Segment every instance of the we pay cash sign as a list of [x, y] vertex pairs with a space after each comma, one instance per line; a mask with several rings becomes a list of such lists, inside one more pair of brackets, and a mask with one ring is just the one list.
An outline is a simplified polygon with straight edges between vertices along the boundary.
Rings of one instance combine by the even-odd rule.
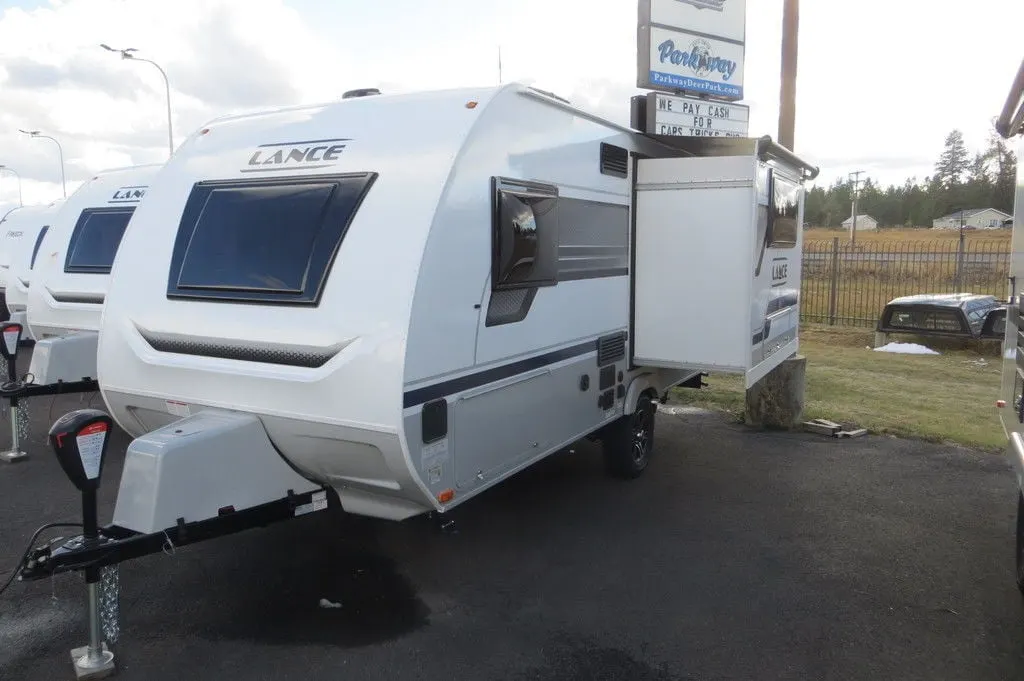
[[654, 130], [655, 134], [682, 136], [729, 136], [744, 137], [748, 135], [749, 117], [749, 106], [705, 100], [687, 97], [677, 97], [657, 94], [654, 112]]

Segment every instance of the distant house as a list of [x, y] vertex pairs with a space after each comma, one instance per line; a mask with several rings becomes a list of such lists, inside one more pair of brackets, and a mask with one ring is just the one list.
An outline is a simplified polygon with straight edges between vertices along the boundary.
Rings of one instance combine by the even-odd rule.
[[[963, 211], [963, 220], [965, 228], [982, 229], [994, 229], [1001, 228], [1006, 220], [1013, 216], [993, 208], [981, 208], [979, 209], [967, 209]], [[961, 211], [956, 212], [933, 220], [933, 229], [959, 229], [961, 224]]]
[[[878, 228], [878, 222], [872, 216], [865, 214], [859, 214], [856, 219], [856, 227], [857, 231], [868, 230], [874, 230]], [[842, 227], [847, 230], [851, 229], [854, 219], [852, 215], [842, 222]]]

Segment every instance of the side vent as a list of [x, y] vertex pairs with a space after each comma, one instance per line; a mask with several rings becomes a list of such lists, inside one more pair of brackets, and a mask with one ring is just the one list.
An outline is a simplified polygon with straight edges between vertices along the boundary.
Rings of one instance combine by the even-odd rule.
[[628, 153], [626, 149], [606, 143], [601, 143], [600, 150], [600, 172], [604, 174], [624, 178], [628, 177]]
[[597, 340], [597, 362], [599, 367], [614, 363], [625, 358], [625, 354], [626, 332], [619, 333], [605, 336]]

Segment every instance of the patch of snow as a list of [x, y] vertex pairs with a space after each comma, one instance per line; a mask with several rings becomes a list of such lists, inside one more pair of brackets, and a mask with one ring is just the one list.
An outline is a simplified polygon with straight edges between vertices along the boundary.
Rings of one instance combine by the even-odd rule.
[[922, 345], [914, 343], [907, 343], [891, 342], [886, 345], [875, 348], [874, 351], [904, 354], [933, 355], [941, 354]]
[[319, 607], [326, 609], [332, 609], [341, 608], [342, 604], [339, 602], [333, 602], [325, 598], [321, 598], [319, 602]]
[[659, 404], [657, 408], [658, 412], [674, 415], [686, 414], [695, 415], [703, 415], [712, 413], [710, 410], [697, 407], [677, 405], [663, 405]]

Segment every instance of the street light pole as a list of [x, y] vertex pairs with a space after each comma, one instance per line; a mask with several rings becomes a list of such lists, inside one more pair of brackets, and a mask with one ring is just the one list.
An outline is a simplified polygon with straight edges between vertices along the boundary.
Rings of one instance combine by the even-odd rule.
[[169, 80], [166, 73], [162, 67], [154, 61], [144, 58], [136, 57], [132, 53], [138, 51], [134, 48], [117, 49], [105, 44], [99, 45], [107, 51], [120, 53], [122, 59], [128, 59], [136, 61], [145, 62], [151, 64], [157, 68], [163, 78], [165, 85], [167, 115], [169, 155], [173, 155], [174, 147], [173, 136], [172, 115]]
[[59, 154], [63, 195], [66, 200], [66, 187], [64, 163], [62, 148], [58, 140], [50, 136], [41, 134], [38, 130], [29, 131], [21, 129], [18, 130], [21, 132], [32, 137], [48, 139], [54, 142], [57, 146]]
[[12, 173], [16, 177], [18, 184], [19, 206], [23, 206], [22, 193], [22, 188], [20, 175], [12, 168], [5, 165], [0, 164], [0, 171], [6, 170]]

